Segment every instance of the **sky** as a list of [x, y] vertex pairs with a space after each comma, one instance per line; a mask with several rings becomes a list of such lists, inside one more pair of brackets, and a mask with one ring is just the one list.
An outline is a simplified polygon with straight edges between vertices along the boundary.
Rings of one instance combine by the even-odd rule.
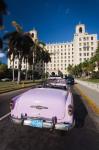
[[[38, 32], [38, 39], [46, 43], [52, 43], [61, 42], [72, 41], [73, 39], [73, 35], [75, 31], [75, 26], [80, 23], [79, 22], [86, 25], [86, 32], [91, 33], [95, 33], [99, 34], [99, 0], [5, 0], [6, 3], [8, 7], [8, 15], [4, 17], [4, 26], [5, 26], [4, 30], [0, 31], [0, 36], [10, 31], [13, 31], [14, 29], [11, 25], [11, 21], [15, 21], [18, 23], [23, 27], [24, 31], [28, 31], [33, 29], [35, 28]], [[3, 58], [1, 61], [6, 62], [6, 58]]]

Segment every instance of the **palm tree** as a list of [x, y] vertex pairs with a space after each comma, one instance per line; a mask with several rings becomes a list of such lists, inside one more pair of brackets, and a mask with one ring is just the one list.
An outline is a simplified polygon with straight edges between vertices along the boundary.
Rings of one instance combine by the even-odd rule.
[[73, 66], [69, 64], [67, 68], [68, 72], [71, 74], [73, 74], [72, 69], [73, 71]]
[[99, 72], [99, 46], [98, 44], [98, 48], [97, 48], [95, 53], [93, 57], [91, 58], [91, 62], [96, 64], [96, 65], [98, 69]]
[[45, 64], [45, 79], [47, 76], [47, 66], [48, 62], [51, 62], [51, 58], [49, 52], [47, 50], [43, 50], [42, 53], [42, 60]]
[[7, 54], [7, 56], [10, 60], [11, 62], [12, 60], [12, 66], [13, 78], [13, 82], [15, 80], [14, 77], [14, 63], [15, 59], [18, 55], [17, 49], [16, 49], [14, 45], [16, 40], [19, 36], [19, 33], [15, 31], [13, 32], [11, 32], [4, 35], [3, 39], [4, 41], [8, 41], [8, 44], [4, 51], [6, 50]]
[[22, 58], [23, 60], [25, 56], [27, 59], [29, 55], [32, 47], [33, 47], [34, 43], [32, 39], [28, 36], [29, 35], [24, 34], [16, 41], [16, 48], [18, 51], [18, 57], [19, 61], [18, 68], [18, 83], [20, 83], [20, 78], [21, 68]]
[[4, 39], [8, 39], [9, 41], [9, 51], [10, 55], [14, 56], [13, 57], [13, 61], [14, 63], [14, 58], [17, 57], [18, 61], [18, 81], [16, 82], [20, 83], [21, 78], [20, 80], [21, 69], [22, 59], [28, 55], [28, 54], [31, 49], [31, 48], [33, 45], [34, 44], [31, 38], [26, 33], [22, 33], [15, 31], [16, 32], [8, 33], [4, 36]]

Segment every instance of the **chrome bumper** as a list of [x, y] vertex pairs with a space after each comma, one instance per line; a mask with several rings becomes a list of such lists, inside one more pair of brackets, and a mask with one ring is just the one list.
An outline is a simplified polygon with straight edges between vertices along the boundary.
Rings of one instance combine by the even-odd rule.
[[[56, 123], [54, 126], [52, 122], [45, 122], [44, 120], [42, 128], [47, 128], [51, 129], [62, 130], [67, 131], [72, 129], [75, 125], [75, 120], [72, 124], [68, 123]], [[32, 125], [32, 120], [30, 119], [25, 119], [25, 120], [13, 118], [11, 116], [11, 120], [16, 124], [25, 125], [34, 127]]]

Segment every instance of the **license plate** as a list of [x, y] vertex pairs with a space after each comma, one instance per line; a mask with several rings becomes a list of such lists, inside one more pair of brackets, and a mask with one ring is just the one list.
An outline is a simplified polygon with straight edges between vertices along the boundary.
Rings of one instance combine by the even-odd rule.
[[42, 128], [43, 126], [43, 121], [41, 120], [32, 120], [31, 125], [34, 127]]

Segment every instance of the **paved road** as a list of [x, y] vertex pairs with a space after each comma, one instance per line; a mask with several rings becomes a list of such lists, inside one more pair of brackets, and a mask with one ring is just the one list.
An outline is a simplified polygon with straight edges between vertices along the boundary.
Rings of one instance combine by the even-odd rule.
[[[0, 122], [0, 150], [67, 150], [99, 150], [99, 134], [97, 128], [96, 130], [95, 122], [90, 118], [87, 110], [86, 109], [85, 105], [84, 105], [80, 96], [77, 92], [73, 90], [73, 94], [75, 106], [76, 126], [71, 132], [69, 132], [65, 135], [60, 134], [60, 132], [51, 133], [47, 130], [45, 129], [38, 129], [26, 126], [20, 127], [22, 126], [13, 125], [10, 121], [9, 117], [1, 121]], [[8, 110], [8, 101], [6, 105], [7, 98], [6, 96], [6, 100], [4, 100], [3, 108], [4, 106], [5, 108], [2, 110], [6, 110], [7, 107]], [[1, 109], [0, 111], [1, 113]]]

